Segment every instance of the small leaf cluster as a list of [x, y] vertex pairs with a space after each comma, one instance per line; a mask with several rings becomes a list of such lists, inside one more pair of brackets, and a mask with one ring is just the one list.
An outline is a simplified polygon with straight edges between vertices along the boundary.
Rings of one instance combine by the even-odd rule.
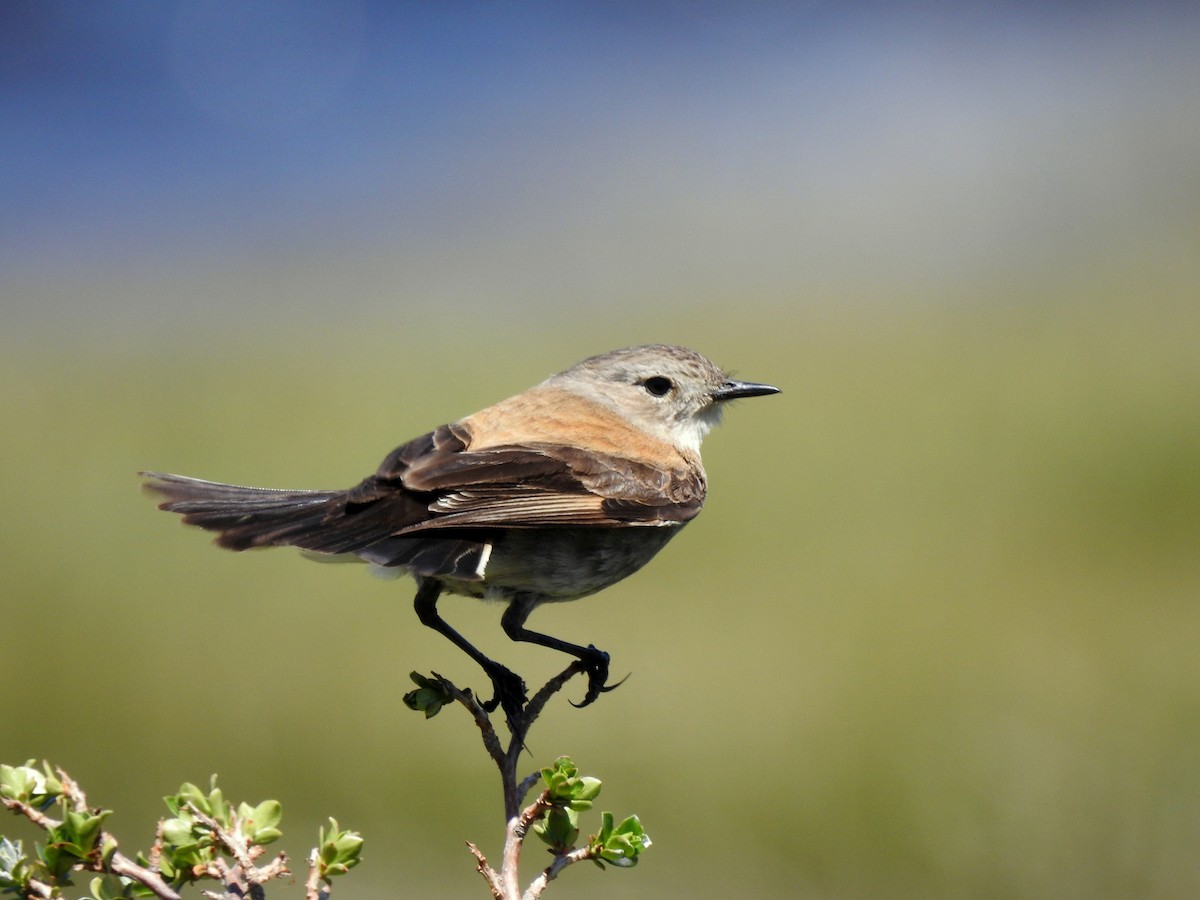
[[20, 766], [0, 765], [0, 798], [12, 804], [22, 804], [42, 813], [58, 805], [59, 820], [52, 820], [46, 831], [46, 843], [36, 845], [32, 859], [24, 855], [22, 843], [4, 839], [0, 847], [0, 888], [6, 893], [21, 894], [27, 892], [34, 882], [69, 882], [68, 874], [84, 862], [93, 867], [108, 861], [117, 845], [103, 830], [103, 824], [112, 811], [101, 809], [75, 809], [66, 796], [62, 782], [47, 763], [39, 771], [32, 760]]
[[403, 701], [408, 708], [415, 711], [423, 712], [426, 718], [431, 718], [439, 712], [443, 706], [453, 701], [453, 697], [438, 680], [426, 677], [415, 671], [410, 673], [410, 679], [419, 687], [403, 696]]
[[314, 853], [319, 876], [326, 880], [335, 875], [345, 874], [351, 868], [358, 864], [364, 839], [356, 832], [340, 829], [336, 820], [330, 817], [328, 831], [323, 827], [319, 829], [318, 845]]
[[601, 780], [588, 776], [580, 776], [571, 758], [563, 756], [556, 760], [553, 766], [541, 769], [547, 799], [551, 805], [544, 818], [534, 826], [534, 832], [557, 852], [564, 852], [574, 846], [579, 834], [578, 819], [580, 812], [590, 810], [594, 800], [601, 790]]
[[614, 826], [614, 816], [609, 812], [602, 812], [602, 830], [589, 841], [589, 856], [602, 869], [604, 861], [618, 867], [627, 868], [636, 865], [640, 853], [651, 845], [650, 837], [646, 833], [637, 815], [631, 815], [618, 824]]
[[223, 796], [213, 776], [207, 793], [192, 783], [184, 783], [176, 794], [163, 798], [172, 816], [162, 821], [163, 851], [159, 864], [162, 875], [170, 882], [182, 883], [206, 872], [227, 849], [212, 823], [227, 835], [240, 840], [247, 848], [269, 844], [282, 836], [278, 826], [282, 816], [282, 807], [276, 800], [267, 800], [253, 807], [243, 802], [234, 808]]
[[7, 894], [25, 895], [29, 880], [32, 874], [30, 861], [25, 857], [22, 841], [10, 841], [6, 836], [0, 839], [0, 894]]
[[[553, 766], [542, 769], [542, 779], [546, 786], [544, 795], [550, 806], [544, 818], [532, 827], [535, 832], [557, 854], [569, 853], [579, 837], [578, 817], [580, 812], [591, 809], [601, 789], [601, 781], [593, 777], [580, 775], [570, 757], [560, 757]], [[602, 812], [601, 832], [590, 837], [587, 844], [589, 858], [602, 868], [605, 862], [624, 868], [635, 866], [640, 853], [652, 844], [637, 816], [631, 815], [616, 825], [612, 812]]]
[[[280, 855], [268, 869], [254, 869], [252, 861], [262, 853], [262, 847], [280, 838], [281, 805], [273, 799], [254, 805], [227, 802], [213, 777], [207, 791], [185, 782], [176, 793], [164, 798], [170, 816], [158, 822], [159, 837], [149, 858], [139, 852], [136, 864], [119, 854], [116, 841], [102, 828], [111, 811], [89, 808], [81, 791], [65, 774], [44, 763], [39, 770], [31, 760], [22, 766], [0, 765], [0, 803], [46, 830], [46, 841], [27, 853], [22, 843], [0, 836], [0, 896], [62, 898], [62, 887], [72, 885], [71, 874], [81, 871], [97, 873], [89, 885], [92, 900], [122, 900], [160, 896], [167, 885], [172, 891], [203, 878], [225, 880], [236, 868], [263, 880], [287, 874], [286, 859]], [[312, 885], [345, 873], [360, 861], [363, 838], [355, 832], [341, 829], [332, 818], [327, 828], [322, 827], [311, 860]], [[158, 891], [149, 883], [157, 879]]]
[[45, 811], [63, 794], [63, 785], [48, 763], [43, 762], [42, 769], [35, 768], [35, 760], [30, 760], [18, 767], [0, 764], [0, 797], [26, 804], [36, 809]]

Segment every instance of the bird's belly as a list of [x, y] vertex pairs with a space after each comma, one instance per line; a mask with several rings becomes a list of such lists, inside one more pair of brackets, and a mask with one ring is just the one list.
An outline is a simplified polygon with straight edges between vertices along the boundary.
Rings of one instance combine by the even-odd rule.
[[485, 595], [501, 598], [517, 593], [532, 593], [549, 602], [575, 599], [601, 590], [628, 576], [643, 566], [681, 529], [683, 525], [578, 529], [512, 529], [496, 542], [482, 574]]

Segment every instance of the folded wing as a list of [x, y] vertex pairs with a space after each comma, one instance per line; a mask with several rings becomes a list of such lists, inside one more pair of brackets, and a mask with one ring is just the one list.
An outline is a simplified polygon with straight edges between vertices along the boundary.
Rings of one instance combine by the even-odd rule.
[[378, 564], [409, 566], [420, 574], [477, 577], [497, 529], [678, 525], [698, 514], [705, 492], [704, 473], [694, 466], [665, 469], [612, 454], [597, 454], [559, 445], [497, 446], [471, 451], [469, 429], [453, 423], [409, 442], [390, 453], [376, 473], [348, 491], [295, 491], [236, 486], [176, 475], [146, 473], [148, 488], [166, 497], [159, 507], [182, 515], [184, 522], [218, 533], [217, 544], [232, 549], [287, 545], [325, 554], [355, 554]]

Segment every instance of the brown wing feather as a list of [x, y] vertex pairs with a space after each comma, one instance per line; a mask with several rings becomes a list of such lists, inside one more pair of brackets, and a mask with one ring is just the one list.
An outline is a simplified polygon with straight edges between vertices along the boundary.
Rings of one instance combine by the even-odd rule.
[[[633, 525], [682, 524], [698, 514], [704, 498], [703, 473], [685, 470], [664, 472], [647, 465], [602, 454], [590, 454], [564, 447], [532, 447], [528, 448], [498, 448], [475, 454], [463, 453], [462, 478], [445, 480], [446, 486], [456, 487], [439, 494], [430, 506], [433, 517], [404, 529], [410, 531], [477, 525], [516, 527], [577, 526], [614, 527]], [[495, 465], [489, 465], [485, 458], [495, 455]]]
[[[585, 526], [606, 527], [683, 523], [694, 517], [702, 506], [706, 487], [703, 469], [669, 448], [674, 465], [668, 468], [609, 452], [586, 451], [565, 442], [532, 441], [525, 445], [492, 443], [474, 435], [475, 417], [439, 428], [394, 450], [374, 474], [350, 492], [347, 506], [391, 506], [401, 496], [407, 500], [392, 521], [395, 535], [449, 528]], [[411, 500], [425, 501], [427, 515], [413, 518]]]
[[[601, 419], [606, 428], [603, 441], [584, 441], [605, 449], [583, 450], [564, 438], [578, 422], [565, 418], [557, 406], [525, 419], [501, 403], [473, 417], [440, 427], [395, 449], [372, 475], [348, 491], [299, 492], [236, 487], [177, 476], [156, 475], [148, 486], [166, 496], [162, 508], [183, 514], [186, 522], [220, 533], [218, 543], [234, 549], [271, 545], [293, 545], [324, 553], [361, 553], [385, 540], [444, 529], [562, 527], [606, 527], [681, 524], [698, 514], [707, 488], [699, 462], [618, 422]], [[507, 411], [530, 426], [514, 430], [516, 441], [499, 442], [497, 430]]]

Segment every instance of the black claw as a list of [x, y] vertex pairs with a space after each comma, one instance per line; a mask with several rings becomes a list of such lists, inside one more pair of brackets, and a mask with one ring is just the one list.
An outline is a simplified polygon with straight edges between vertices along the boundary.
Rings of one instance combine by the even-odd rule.
[[611, 692], [625, 683], [632, 673], [628, 673], [620, 680], [612, 684], [607, 684], [600, 688], [600, 691], [604, 693]]
[[570, 702], [577, 708], [583, 708], [594, 702], [601, 693], [606, 693], [620, 686], [624, 682], [625, 678], [615, 684], [607, 685], [609, 666], [609, 656], [606, 652], [598, 650], [590, 644], [588, 648], [590, 652], [587, 657], [581, 657], [580, 661], [588, 675], [588, 688], [582, 703]]
[[486, 671], [493, 684], [494, 695], [491, 700], [480, 705], [488, 712], [493, 712], [500, 706], [511, 719], [522, 712], [527, 701], [526, 687], [522, 677], [501, 665], [495, 663], [494, 668], [490, 668]]

